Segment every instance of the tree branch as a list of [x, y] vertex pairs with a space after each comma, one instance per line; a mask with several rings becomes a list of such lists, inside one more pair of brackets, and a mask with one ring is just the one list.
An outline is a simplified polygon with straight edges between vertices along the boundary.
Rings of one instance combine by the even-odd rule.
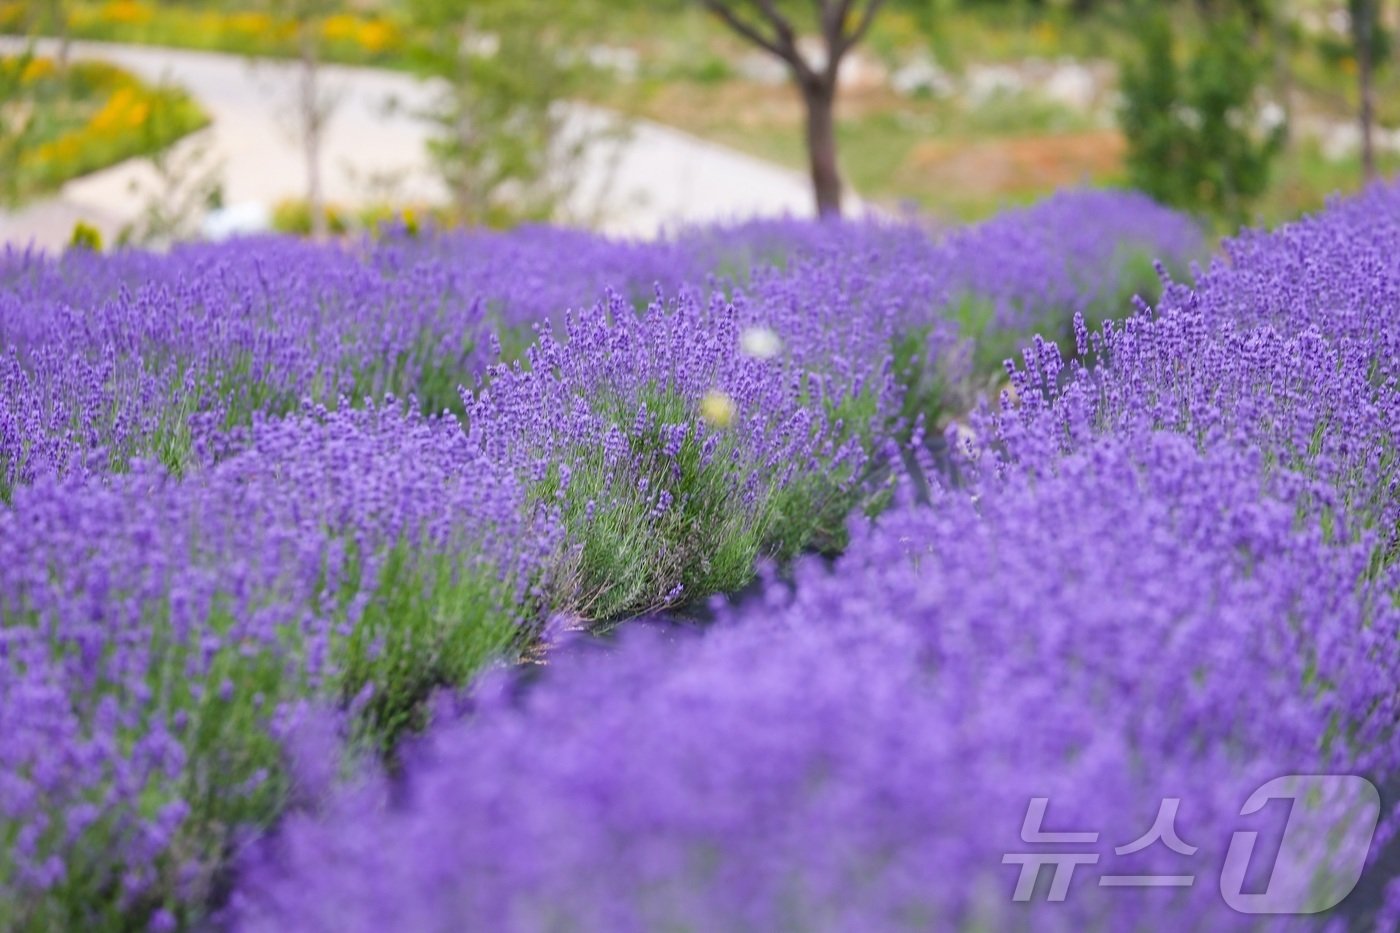
[[778, 43], [780, 39], [763, 34], [758, 27], [746, 21], [724, 0], [700, 0], [707, 10], [722, 20], [737, 33], [776, 56], [785, 60], [790, 59], [787, 53]]
[[789, 64], [801, 81], [810, 81], [818, 76], [801, 54], [797, 46], [795, 33], [790, 22], [782, 15], [772, 0], [749, 0], [773, 29], [773, 35], [766, 34], [761, 28], [740, 15], [729, 0], [700, 0], [706, 9], [718, 17], [737, 33]]
[[795, 32], [791, 24], [777, 8], [774, 0], [753, 0], [772, 25], [783, 47], [790, 50], [798, 59]]
[[[868, 32], [884, 0], [866, 0], [866, 4], [853, 31], [843, 35], [837, 48], [833, 49], [833, 53], [830, 57], [832, 61], [836, 61], [854, 46], [862, 40]], [[843, 34], [850, 9], [851, 0], [842, 0], [841, 5], [842, 9], [841, 24]]]
[[829, 48], [834, 48], [843, 35], [852, 0], [817, 0], [820, 11], [820, 18], [824, 37], [827, 41]]

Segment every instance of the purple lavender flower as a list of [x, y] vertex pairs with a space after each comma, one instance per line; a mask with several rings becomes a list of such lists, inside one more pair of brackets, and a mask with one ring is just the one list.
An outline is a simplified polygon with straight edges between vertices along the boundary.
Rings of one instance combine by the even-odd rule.
[[[758, 559], [841, 543], [847, 513], [884, 502], [911, 407], [945, 405], [965, 368], [951, 302], [972, 290], [1034, 314], [1063, 314], [1120, 282], [1105, 243], [1133, 241], [1175, 259], [1189, 237], [1178, 219], [1135, 197], [1082, 195], [938, 242], [910, 225], [763, 223], [634, 245], [563, 231], [401, 237], [330, 247], [268, 239], [147, 254], [0, 257], [0, 664], [0, 835], [15, 842], [0, 860], [0, 927], [200, 924], [229, 856], [283, 817], [276, 857], [304, 887], [305, 925], [318, 926], [321, 885], [340, 884], [413, 836], [381, 841], [390, 787], [375, 766], [350, 763], [435, 719], [444, 732], [404, 758], [415, 786], [434, 788], [433, 748], [455, 762], [459, 730], [483, 730], [485, 758], [459, 773], [480, 818], [435, 868], [404, 859], [435, 892], [407, 903], [412, 884], [382, 904], [397, 926], [459, 926], [458, 869], [489, 880], [480, 923], [533, 927], [576, 908], [575, 925], [616, 927], [670, 917], [695, 925], [803, 925], [811, 915], [841, 926], [920, 909], [899, 819], [863, 805], [866, 785], [897, 812], [913, 791], [867, 780], [968, 759], [948, 787], [1008, 746], [1011, 726], [993, 729], [983, 759], [919, 729], [952, 716], [927, 676], [929, 610], [902, 540], [868, 561], [853, 552], [841, 573], [909, 575], [896, 623], [868, 626], [883, 604], [865, 585], [766, 583], [758, 625], [727, 625], [693, 646], [625, 648], [587, 687], [566, 663], [519, 712], [496, 674], [462, 695], [452, 693], [499, 656], [598, 619], [701, 598], [751, 579]], [[1308, 454], [1304, 405], [1276, 424], [1241, 402], [1238, 437], [1264, 437], [1333, 485], [1240, 487], [1301, 507], [1328, 488], [1335, 522], [1384, 512], [1367, 445]], [[344, 854], [343, 870], [307, 878], [290, 851], [325, 830], [321, 818], [379, 808], [323, 851]], [[279, 917], [265, 864], [253, 867], [239, 896], [245, 921]], [[574, 871], [615, 858], [634, 884], [610, 902]], [[957, 258], [1031, 254], [1012, 286]], [[432, 817], [451, 795], [419, 802], [424, 857], [455, 822]], [[1009, 591], [1010, 569], [972, 563], [985, 603]], [[355, 925], [390, 919], [367, 901], [372, 883], [346, 902]], [[1367, 547], [1363, 529], [1318, 533], [1350, 555]], [[1239, 522], [1241, 537], [1281, 533], [1274, 512]], [[715, 717], [669, 751], [661, 743], [689, 716]], [[1349, 671], [1350, 655], [1332, 644], [1316, 670]], [[966, 507], [946, 546], [980, 527]], [[729, 400], [725, 418], [704, 417], [710, 392]], [[872, 901], [833, 898], [868, 878]], [[1054, 350], [1040, 344], [1030, 362], [1053, 370]], [[552, 854], [530, 867], [521, 853], [534, 842]], [[1327, 404], [1359, 397], [1343, 379]], [[1002, 474], [1014, 474], [1010, 418]], [[738, 839], [735, 860], [716, 860], [727, 838]], [[656, 700], [641, 719], [626, 695]], [[1258, 605], [1291, 608], [1292, 589]], [[777, 879], [773, 852], [795, 869]], [[908, 740], [922, 753], [891, 757]], [[1357, 719], [1356, 748], [1372, 738]], [[1023, 433], [1043, 430], [1027, 410]]]
[[[1303, 927], [1303, 918], [1250, 916], [1229, 909], [1220, 889], [1238, 831], [1282, 832], [1277, 818], [1251, 822], [1244, 803], [1270, 780], [1286, 774], [1363, 774], [1390, 788], [1400, 766], [1394, 685], [1400, 666], [1396, 525], [1396, 251], [1391, 189], [1373, 189], [1360, 200], [1270, 237], [1250, 234], [1191, 288], [1169, 286], [1158, 307], [1115, 326], [1070, 322], [1080, 359], [1068, 361], [1054, 340], [1028, 342], [1001, 410], [986, 407], [965, 430], [956, 486], [933, 483], [928, 502], [852, 523], [850, 546], [834, 567], [810, 558], [733, 608], [718, 604], [719, 623], [701, 637], [663, 638], [646, 626], [625, 634], [614, 651], [567, 654], [532, 691], [439, 729], [405, 766], [406, 784], [391, 800], [382, 784], [360, 783], [250, 856], [234, 908], [239, 929], [371, 929], [388, 921], [429, 928], [474, 924], [529, 929], [710, 929], [1140, 928]], [[1006, 858], [1036, 847], [1026, 831], [1039, 799], [1048, 829], [1076, 833], [1081, 860], [1063, 903], [1017, 899], [1021, 865]], [[1277, 881], [1288, 896], [1320, 890], [1370, 839], [1291, 852]], [[1191, 886], [1123, 888], [1112, 878], [1185, 874]], [[1137, 844], [1165, 811], [1179, 847]], [[1394, 813], [1384, 813], [1370, 860], [1396, 835]], [[1346, 811], [1300, 802], [1339, 831]], [[622, 334], [598, 342], [633, 349]], [[852, 357], [832, 352], [827, 373]]]

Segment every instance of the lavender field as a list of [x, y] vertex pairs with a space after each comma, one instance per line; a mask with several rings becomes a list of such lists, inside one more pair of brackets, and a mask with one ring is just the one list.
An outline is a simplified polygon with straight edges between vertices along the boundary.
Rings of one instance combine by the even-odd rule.
[[[1303, 221], [1213, 244], [1192, 221], [1137, 194], [1072, 191], [971, 227], [937, 231], [891, 222], [757, 221], [632, 243], [546, 227], [478, 234], [397, 228], [336, 244], [261, 237], [151, 252], [3, 253], [0, 271], [0, 930], [1216, 930], [1394, 926], [1400, 919], [1400, 821], [1400, 188], [1376, 186]], [[1379, 805], [1329, 786], [1250, 810], [1255, 791], [1286, 775], [1349, 776], [1379, 790]], [[1021, 891], [1027, 854], [1067, 853], [1073, 872], [1046, 861], [1032, 890]], [[1272, 851], [1243, 876], [1234, 849], [1243, 829]]]

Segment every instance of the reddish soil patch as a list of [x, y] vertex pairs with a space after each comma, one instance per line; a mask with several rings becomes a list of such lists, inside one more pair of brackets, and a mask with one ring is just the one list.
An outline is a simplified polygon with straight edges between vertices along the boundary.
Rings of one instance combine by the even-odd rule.
[[933, 139], [918, 144], [911, 151], [899, 171], [899, 182], [916, 182], [920, 188], [932, 186], [994, 194], [1006, 194], [1054, 189], [1112, 175], [1121, 170], [1125, 144], [1123, 137], [1115, 129], [1089, 132], [1043, 136], [991, 138], [967, 142]]

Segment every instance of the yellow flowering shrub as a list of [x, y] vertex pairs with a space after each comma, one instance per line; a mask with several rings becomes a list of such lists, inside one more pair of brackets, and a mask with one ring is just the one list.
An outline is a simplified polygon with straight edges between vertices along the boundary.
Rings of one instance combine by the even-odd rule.
[[139, 0], [111, 0], [111, 2], [104, 3], [99, 12], [99, 17], [105, 22], [122, 25], [142, 25], [151, 21], [155, 15], [155, 10], [149, 5]]
[[[149, 86], [128, 73], [106, 63], [78, 62], [60, 70], [50, 58], [33, 58], [24, 65], [21, 88], [29, 123], [25, 139], [14, 158], [16, 163], [0, 170], [14, 172], [20, 197], [32, 197], [55, 189], [66, 181], [132, 157], [156, 152], [207, 123], [207, 118], [181, 90]], [[22, 59], [0, 59], [0, 69], [17, 67]]]
[[370, 53], [378, 53], [401, 46], [401, 37], [398, 31], [391, 23], [381, 20], [367, 20], [359, 24], [355, 37], [359, 45]]
[[[296, 28], [293, 20], [275, 11], [202, 6], [194, 7], [151, 0], [67, 0], [69, 27], [75, 37], [119, 42], [146, 43], [264, 55], [295, 55]], [[327, 60], [365, 63], [382, 61], [406, 50], [410, 38], [393, 14], [340, 11], [325, 17], [320, 24], [320, 33], [328, 48]], [[16, 23], [23, 21], [26, 0], [0, 0], [0, 30], [10, 17]]]
[[342, 41], [351, 41], [355, 39], [360, 24], [358, 18], [350, 14], [340, 13], [326, 17], [322, 24], [321, 29], [323, 37], [331, 42]]
[[[451, 218], [447, 209], [439, 205], [402, 205], [386, 203], [371, 203], [352, 208], [334, 204], [325, 205], [328, 233], [337, 236], [357, 232], [380, 233], [387, 227], [399, 227], [410, 235], [417, 236], [425, 226], [450, 227]], [[289, 199], [280, 202], [274, 207], [271, 219], [271, 228], [277, 232], [307, 237], [311, 231], [310, 208], [304, 199]]]
[[39, 145], [21, 158], [21, 166], [29, 166], [41, 172], [46, 166], [70, 164], [77, 162], [81, 155], [82, 140], [79, 134], [69, 134]]
[[348, 13], [338, 13], [326, 17], [321, 23], [321, 33], [324, 39], [332, 43], [350, 43], [373, 55], [399, 46], [402, 40], [399, 31], [391, 22], [376, 18], [364, 18]]
[[130, 86], [121, 88], [112, 94], [84, 128], [87, 132], [97, 134], [108, 134], [119, 132], [124, 129], [140, 127], [150, 114], [151, 104], [149, 99]]
[[232, 32], [252, 38], [274, 40], [284, 39], [289, 30], [286, 23], [275, 20], [265, 13], [257, 11], [229, 13], [222, 17], [222, 25]]
[[[304, 236], [309, 235], [312, 229], [311, 214], [308, 202], [300, 199], [286, 199], [274, 205], [271, 221], [274, 231]], [[328, 232], [334, 235], [345, 234], [350, 228], [353, 219], [344, 208], [335, 204], [325, 204], [324, 209]]]
[[27, 62], [20, 78], [22, 85], [29, 86], [52, 76], [55, 72], [55, 63], [50, 59], [36, 57]]

